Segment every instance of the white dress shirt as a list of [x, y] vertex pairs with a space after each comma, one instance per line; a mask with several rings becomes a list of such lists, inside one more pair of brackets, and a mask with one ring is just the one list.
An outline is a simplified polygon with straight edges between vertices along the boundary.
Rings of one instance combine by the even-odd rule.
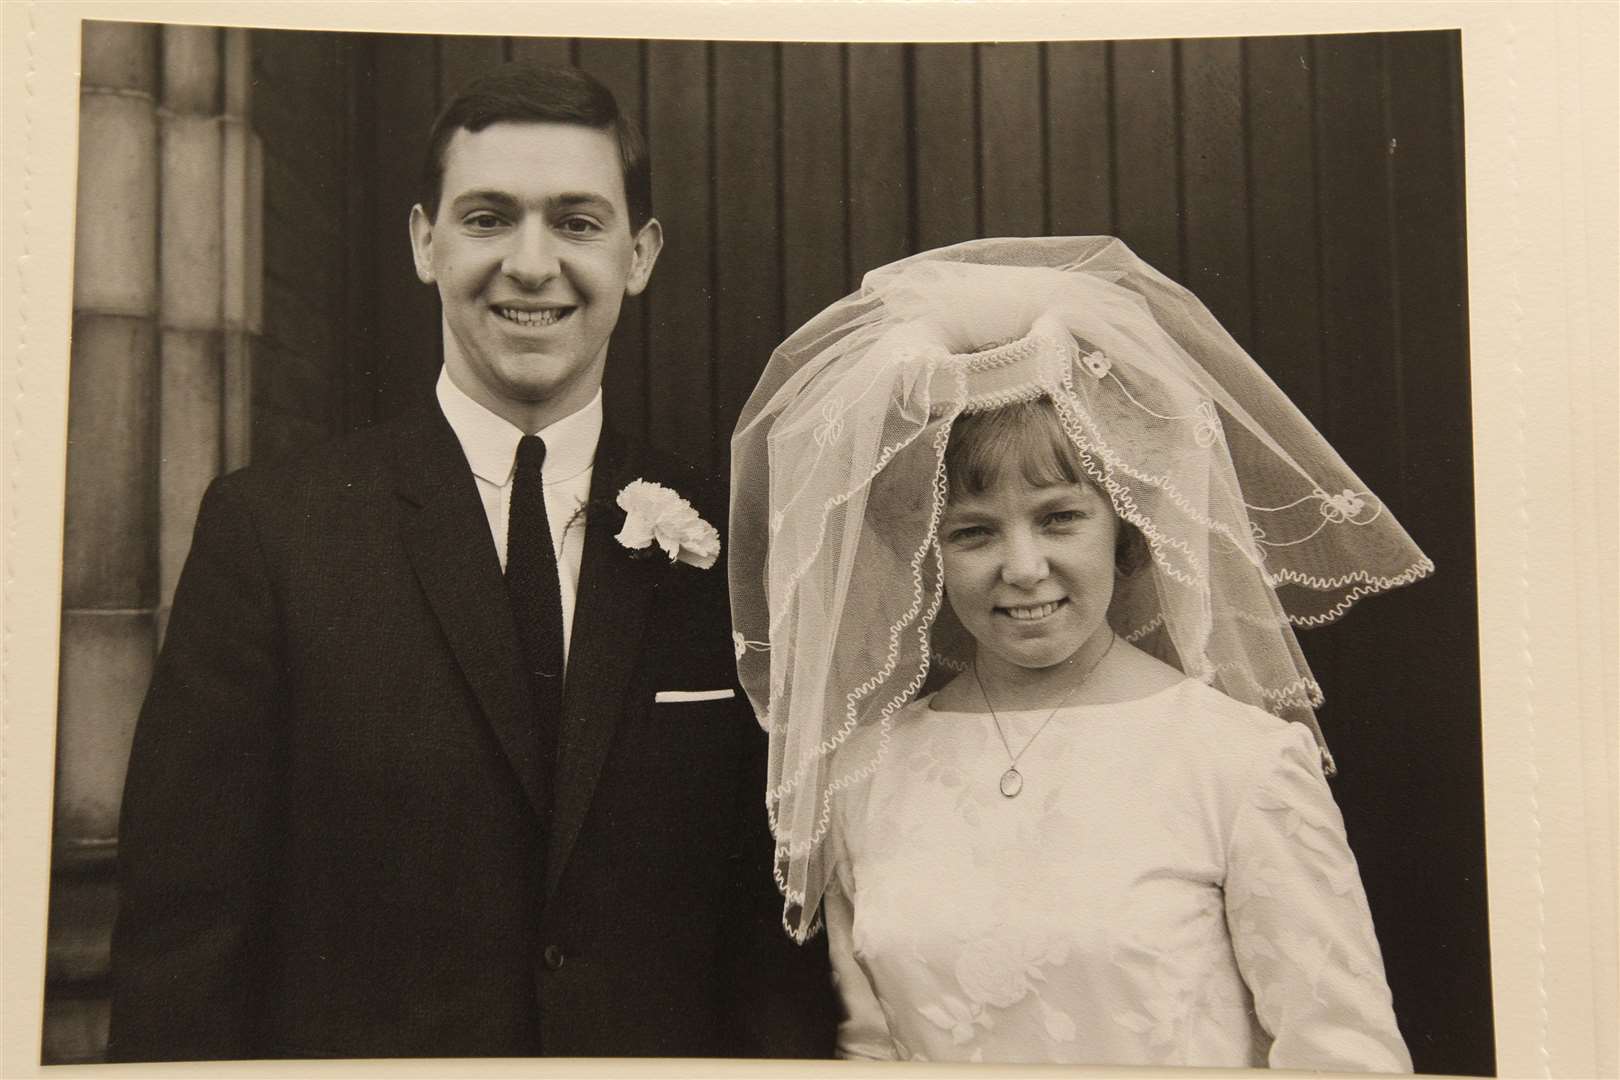
[[[589, 497], [594, 458], [603, 422], [603, 400], [600, 387], [588, 405], [535, 433], [545, 441], [546, 450], [542, 478], [548, 521], [559, 574], [565, 665], [568, 656], [586, 524], [582, 509]], [[524, 432], [479, 404], [453, 383], [446, 368], [442, 370], [435, 390], [440, 407], [458, 439], [474, 475], [501, 566], [506, 566], [508, 520], [517, 445]]]

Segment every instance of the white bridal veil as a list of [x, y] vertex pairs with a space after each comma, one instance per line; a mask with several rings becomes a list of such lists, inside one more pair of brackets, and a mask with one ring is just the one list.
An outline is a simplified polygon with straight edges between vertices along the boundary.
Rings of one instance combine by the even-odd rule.
[[1110, 237], [982, 239], [925, 253], [871, 271], [856, 292], [828, 307], [775, 350], [734, 434], [730, 574], [740, 678], [770, 739], [768, 801], [787, 928], [800, 941], [811, 935], [830, 864], [825, 844], [833, 797], [882, 766], [892, 715], [919, 692], [933, 664], [959, 671], [971, 660], [971, 640], [942, 601], [943, 570], [936, 532], [947, 490], [942, 457], [956, 416], [1041, 396], [1050, 397], [1088, 477], [1145, 539], [1151, 561], [1118, 582], [1108, 618], [1118, 635], [1232, 697], [1312, 727], [1321, 696], [1292, 630], [1330, 622], [1362, 596], [1414, 581], [1434, 569], [1400, 525], [1200, 302]]

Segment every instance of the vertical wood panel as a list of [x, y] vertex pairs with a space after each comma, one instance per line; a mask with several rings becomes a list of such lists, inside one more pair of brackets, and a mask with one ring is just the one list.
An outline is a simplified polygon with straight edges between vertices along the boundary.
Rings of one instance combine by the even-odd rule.
[[844, 127], [842, 45], [786, 44], [781, 45], [783, 278], [785, 322], [789, 333], [846, 291], [849, 274]]
[[851, 279], [847, 286], [852, 290], [869, 270], [910, 254], [911, 222], [910, 218], [909, 127], [906, 111], [906, 46], [883, 44], [848, 45], [849, 215]]
[[1233, 38], [1181, 42], [1179, 73], [1181, 82], [1185, 284], [1197, 294], [1227, 330], [1245, 347], [1252, 345], [1250, 273], [1241, 58], [1241, 44]]
[[[640, 434], [647, 429], [647, 300], [645, 295], [626, 299], [619, 322], [612, 337], [603, 388], [605, 409], [620, 430]], [[578, 43], [578, 64], [612, 91], [620, 109], [645, 132], [646, 111], [643, 82], [644, 50], [641, 41], [585, 38]], [[653, 274], [650, 292], [660, 292], [670, 269], [661, 261]], [[662, 214], [655, 189], [654, 216]]]
[[1387, 498], [1395, 497], [1400, 485], [1397, 342], [1393, 323], [1394, 301], [1386, 135], [1382, 113], [1382, 69], [1379, 39], [1371, 35], [1336, 39], [1329, 47], [1315, 48], [1317, 180], [1319, 195], [1318, 240], [1322, 265], [1321, 299], [1324, 365], [1331, 400], [1328, 435], [1364, 481]]
[[438, 110], [436, 40], [428, 36], [382, 35], [375, 39], [374, 49], [379, 105], [374, 121], [376, 169], [372, 282], [375, 290], [377, 323], [371, 359], [378, 398], [377, 416], [392, 416], [429, 394], [441, 360], [442, 339], [437, 291], [415, 277], [408, 230], [409, 212], [419, 196], [419, 178], [428, 130]]
[[[1323, 355], [1329, 424], [1324, 433], [1359, 476], [1402, 520], [1408, 518], [1399, 477], [1400, 431], [1397, 352], [1390, 253], [1391, 228], [1383, 103], [1383, 68], [1379, 38], [1370, 35], [1313, 40]], [[1345, 768], [1336, 785], [1351, 843], [1360, 857], [1375, 925], [1384, 927], [1391, 988], [1405, 999], [1416, 987], [1406, 966], [1419, 961], [1419, 951], [1402, 947], [1401, 904], [1406, 891], [1394, 885], [1427, 874], [1435, 853], [1411, 840], [1411, 822], [1422, 819], [1430, 797], [1423, 775], [1431, 769], [1421, 727], [1428, 722], [1421, 674], [1411, 662], [1412, 643], [1426, 634], [1411, 618], [1411, 604], [1429, 586], [1420, 584], [1391, 596], [1374, 598], [1321, 633], [1336, 651], [1332, 669], [1320, 673], [1328, 698], [1320, 719]]]
[[1115, 165], [1115, 218], [1119, 236], [1141, 257], [1173, 279], [1183, 280], [1180, 252], [1176, 108], [1174, 44], [1166, 41], [1128, 41], [1112, 43]]
[[981, 178], [983, 193], [983, 232], [990, 236], [1035, 236], [1045, 233], [1045, 158], [1040, 77], [1040, 44], [1034, 43], [978, 45], [979, 67]]
[[1250, 211], [1253, 251], [1253, 292], [1252, 353], [1307, 416], [1320, 427], [1326, 422], [1320, 344], [1314, 146], [1309, 39], [1302, 37], [1253, 38], [1245, 43], [1248, 80]]
[[[1318, 221], [1316, 235], [1320, 274], [1319, 301], [1324, 394], [1318, 427], [1365, 483], [1386, 500], [1396, 496], [1398, 433], [1392, 417], [1395, 337], [1393, 331], [1389, 247], [1390, 225], [1386, 193], [1379, 43], [1375, 37], [1364, 35], [1310, 40]], [[1375, 685], [1384, 680], [1363, 668], [1365, 657], [1356, 619], [1327, 628], [1321, 635], [1338, 647], [1335, 684], [1361, 686], [1358, 676], [1367, 675]], [[1355, 743], [1377, 719], [1363, 711], [1340, 708], [1356, 700], [1331, 699], [1322, 713], [1325, 727], [1341, 742]], [[1360, 693], [1363, 703], [1377, 695], [1378, 686], [1366, 685]]]
[[777, 48], [772, 44], [722, 43], [714, 45], [716, 108], [716, 202], [719, 209], [715, 224], [717, 309], [716, 326], [717, 385], [716, 450], [721, 458], [729, 457], [729, 436], [740, 411], [781, 334], [781, 246], [777, 211], [776, 142], [779, 129], [776, 105]]
[[977, 148], [973, 45], [916, 45], [914, 52], [914, 85], [916, 149], [916, 250], [925, 250], [980, 236], [978, 203]]
[[[1470, 399], [1466, 365], [1459, 372], [1435, 363], [1435, 357], [1466, 357], [1468, 350], [1462, 169], [1454, 149], [1461, 144], [1461, 94], [1454, 32], [1388, 35], [1391, 122], [1388, 155], [1391, 171], [1395, 266], [1400, 316], [1396, 328], [1405, 401], [1466, 416]], [[1457, 473], [1469, 471], [1473, 443], [1468, 426], [1416, 423], [1405, 425], [1406, 450], [1403, 473], [1422, 496], [1445, 495], [1455, 504], [1456, 524], [1423, 539], [1448, 546], [1468, 566], [1473, 558], [1472, 515], [1466, 511], [1467, 491], [1453, 487]]]
[[648, 435], [653, 443], [701, 462], [713, 454], [712, 391], [712, 320], [711, 121], [708, 88], [708, 49], [701, 43], [659, 41], [648, 44], [648, 125], [655, 200], [665, 232], [665, 246], [654, 286], [649, 293]]
[[1045, 121], [1049, 151], [1049, 217], [1053, 235], [1113, 235], [1117, 229], [1113, 218], [1112, 149], [1110, 121], [1111, 95], [1107, 44], [1099, 41], [1046, 44], [1046, 91], [1048, 106]]
[[567, 66], [574, 63], [574, 43], [571, 39], [558, 37], [515, 37], [508, 40], [508, 49], [513, 60], [538, 63], [555, 66]]
[[[1388, 35], [1394, 221], [1399, 317], [1397, 328], [1406, 401], [1424, 420], [1405, 425], [1405, 501], [1396, 511], [1438, 566], [1433, 579], [1399, 597], [1403, 605], [1388, 632], [1424, 641], [1425, 661], [1434, 669], [1471, 675], [1479, 633], [1473, 618], [1432, 618], [1434, 612], [1472, 612], [1476, 604], [1466, 301], [1462, 165], [1458, 34], [1450, 32]], [[1389, 748], [1412, 762], [1446, 761], [1443, 772], [1417, 765], [1411, 780], [1428, 788], [1423, 806], [1408, 793], [1408, 810], [1424, 815], [1429, 835], [1448, 838], [1457, 883], [1447, 898], [1447, 911], [1460, 925], [1482, 926], [1488, 916], [1480, 807], [1483, 788], [1477, 679], [1457, 678], [1446, 693], [1423, 696], [1422, 724], [1404, 725]], [[1453, 986], [1489, 987], [1489, 946], [1484, 938], [1459, 937], [1441, 966], [1415, 948], [1390, 963], [1408, 1028], [1437, 1034], [1413, 1050], [1419, 1070], [1490, 1074], [1495, 1064], [1490, 1045], [1466, 1037], [1469, 1032], [1491, 1029], [1492, 1007], [1489, 992], [1455, 995]], [[1395, 873], [1424, 872], [1428, 852], [1413, 844], [1390, 868]]]
[[376, 420], [379, 402], [368, 370], [374, 362], [377, 292], [372, 286], [369, 254], [376, 223], [373, 194], [377, 187], [377, 145], [366, 134], [378, 107], [377, 81], [374, 63], [374, 39], [368, 35], [347, 35], [344, 41], [341, 62], [345, 70], [344, 157], [348, 182], [344, 190], [342, 224], [344, 289], [343, 293], [344, 353], [342, 420], [346, 429], [360, 428]]
[[506, 47], [503, 38], [490, 36], [441, 36], [436, 39], [439, 45], [438, 56], [439, 71], [437, 104], [441, 108], [469, 83], [502, 63], [505, 58]]

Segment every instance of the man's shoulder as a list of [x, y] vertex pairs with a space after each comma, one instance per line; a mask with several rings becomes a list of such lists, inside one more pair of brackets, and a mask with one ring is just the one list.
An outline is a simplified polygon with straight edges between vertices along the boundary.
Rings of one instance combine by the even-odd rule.
[[281, 503], [294, 499], [316, 497], [327, 491], [358, 493], [390, 483], [400, 445], [427, 432], [433, 416], [424, 409], [414, 410], [322, 441], [267, 462], [255, 462], [221, 477], [215, 484], [223, 494], [249, 500], [268, 499]]

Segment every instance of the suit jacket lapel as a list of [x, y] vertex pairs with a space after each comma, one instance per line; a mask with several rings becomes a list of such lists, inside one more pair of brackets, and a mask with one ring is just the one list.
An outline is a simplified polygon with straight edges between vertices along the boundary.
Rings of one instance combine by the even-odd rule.
[[414, 422], [402, 426], [396, 452], [396, 489], [405, 504], [402, 517], [403, 541], [419, 582], [459, 665], [540, 820], [550, 820], [553, 803], [539, 767], [532, 699], [504, 581], [474, 477], [453, 431], [435, 402]]
[[637, 670], [650, 604], [659, 578], [668, 564], [666, 559], [636, 559], [614, 538], [624, 519], [614, 500], [619, 490], [637, 475], [637, 455], [613, 431], [603, 428], [593, 469], [585, 540], [571, 634], [559, 743], [556, 802], [548, 857], [547, 896], [553, 892], [582, 825]]

